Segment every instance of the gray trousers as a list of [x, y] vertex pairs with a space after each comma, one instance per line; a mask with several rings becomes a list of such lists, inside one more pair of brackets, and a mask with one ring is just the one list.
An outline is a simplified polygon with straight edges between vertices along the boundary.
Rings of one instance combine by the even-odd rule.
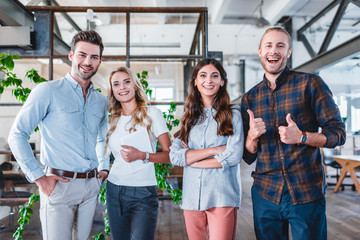
[[88, 239], [91, 230], [97, 202], [97, 197], [99, 193], [101, 184], [101, 179], [96, 177], [89, 179], [78, 179], [74, 178], [67, 182], [58, 181], [52, 194], [48, 197], [40, 191], [40, 218], [42, 227], [43, 237], [44, 240], [84, 240]]

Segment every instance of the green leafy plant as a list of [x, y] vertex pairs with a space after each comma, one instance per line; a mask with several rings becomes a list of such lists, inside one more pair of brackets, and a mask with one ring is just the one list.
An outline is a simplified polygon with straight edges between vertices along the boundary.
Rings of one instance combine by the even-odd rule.
[[146, 79], [147, 79], [148, 73], [147, 71], [142, 71], [142, 73], [137, 73], [137, 77], [139, 78], [140, 82], [142, 85], [144, 89], [146, 94], [148, 95], [151, 100], [152, 97], [152, 91], [153, 90], [149, 89], [149, 85]]
[[[182, 198], [182, 191], [179, 189], [175, 189], [166, 181], [166, 177], [170, 176], [171, 168], [174, 167], [170, 164], [163, 164], [155, 163], [155, 173], [157, 181], [157, 187], [161, 190], [166, 189], [172, 198], [174, 203], [179, 204]], [[168, 112], [163, 112], [163, 116], [166, 121], [168, 130], [171, 131], [173, 127], [178, 126], [179, 124], [179, 120], [175, 118], [174, 114], [176, 110], [176, 103], [171, 102]], [[139, 78], [142, 85], [149, 97], [151, 99], [152, 90], [148, 88], [150, 87], [147, 81], [148, 73], [147, 71], [142, 71], [142, 73], [137, 73], [138, 78]]]
[[34, 203], [37, 202], [39, 202], [40, 198], [39, 194], [38, 193], [34, 193], [36, 194], [31, 195], [27, 203], [19, 209], [20, 218], [19, 218], [17, 222], [18, 222], [19, 226], [15, 232], [14, 232], [13, 236], [15, 240], [19, 240], [23, 238], [22, 237], [24, 229], [24, 225], [29, 223], [30, 219], [31, 216], [33, 212], [32, 208], [34, 207]]
[[[15, 87], [12, 91], [12, 95], [19, 101], [23, 103], [25, 102], [31, 90], [22, 86], [23, 80], [19, 79], [16, 74], [12, 72], [15, 66], [14, 59], [20, 59], [19, 56], [6, 53], [0, 53], [0, 71], [5, 75], [4, 79], [0, 83], [0, 94], [2, 94], [7, 87]], [[39, 202], [40, 197], [38, 192], [36, 192], [30, 196], [28, 203], [23, 206], [19, 209], [20, 219], [19, 217], [18, 222], [19, 226], [13, 235], [14, 239], [18, 240], [22, 239], [22, 237], [24, 230], [24, 224], [28, 224], [31, 216], [33, 212], [32, 207], [34, 206], [34, 202]], [[38, 73], [34, 68], [25, 73], [25, 78], [37, 84], [43, 82], [48, 81], [38, 75]], [[37, 131], [38, 127], [34, 130]]]
[[92, 236], [95, 240], [105, 240], [105, 236], [108, 235], [109, 237], [110, 233], [110, 227], [109, 222], [106, 205], [106, 195], [107, 181], [105, 181], [102, 187], [98, 196], [98, 201], [104, 205], [105, 207], [104, 219], [104, 223], [105, 229], [104, 227], [104, 232], [99, 233]]
[[[2, 94], [5, 88], [12, 86], [16, 88], [11, 91], [13, 95], [18, 101], [25, 102], [27, 98], [31, 91], [31, 89], [22, 86], [23, 81], [16, 77], [18, 76], [14, 73], [12, 71], [14, 67], [14, 59], [20, 59], [20, 57], [16, 55], [12, 55], [7, 53], [0, 53], [0, 71], [4, 73], [5, 77], [0, 83], [0, 94]], [[25, 73], [25, 77], [36, 84], [47, 81], [43, 78], [39, 76], [38, 72], [34, 68]]]

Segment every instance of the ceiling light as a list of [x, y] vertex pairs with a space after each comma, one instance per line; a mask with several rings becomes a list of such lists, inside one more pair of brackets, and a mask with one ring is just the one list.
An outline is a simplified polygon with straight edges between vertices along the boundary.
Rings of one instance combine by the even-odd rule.
[[270, 22], [263, 17], [262, 6], [263, 8], [263, 0], [261, 0], [259, 7], [259, 15], [260, 13], [258, 20], [256, 24], [257, 27], [261, 28], [267, 26], [271, 25], [270, 24]]

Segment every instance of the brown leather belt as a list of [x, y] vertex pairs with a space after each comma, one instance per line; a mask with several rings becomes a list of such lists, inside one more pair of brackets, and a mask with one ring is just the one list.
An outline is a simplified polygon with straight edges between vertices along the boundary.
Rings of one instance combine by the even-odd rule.
[[97, 170], [95, 169], [89, 172], [84, 173], [67, 171], [58, 169], [55, 169], [48, 167], [48, 171], [53, 174], [63, 177], [73, 178], [76, 173], [76, 178], [83, 178], [87, 179], [95, 177], [97, 174]]

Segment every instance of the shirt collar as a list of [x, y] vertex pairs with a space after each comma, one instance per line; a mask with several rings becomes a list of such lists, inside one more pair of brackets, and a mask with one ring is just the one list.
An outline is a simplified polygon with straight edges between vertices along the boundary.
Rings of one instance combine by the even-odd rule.
[[213, 107], [209, 108], [205, 108], [204, 106], [204, 110], [205, 114], [212, 114], [216, 113], [216, 111]]
[[[290, 70], [287, 65], [284, 70], [282, 72], [278, 77], [275, 82], [276, 84], [276, 89], [282, 85], [286, 80], [290, 72]], [[266, 86], [270, 88], [270, 83], [266, 78], [264, 73], [263, 80], [266, 85]]]
[[[72, 77], [70, 73], [67, 73], [65, 77], [65, 78], [70, 84], [73, 89], [77, 89], [75, 88], [79, 87], [81, 88], [80, 84]], [[90, 82], [88, 89], [88, 91], [91, 91], [93, 88], [94, 87], [92, 82]]]

